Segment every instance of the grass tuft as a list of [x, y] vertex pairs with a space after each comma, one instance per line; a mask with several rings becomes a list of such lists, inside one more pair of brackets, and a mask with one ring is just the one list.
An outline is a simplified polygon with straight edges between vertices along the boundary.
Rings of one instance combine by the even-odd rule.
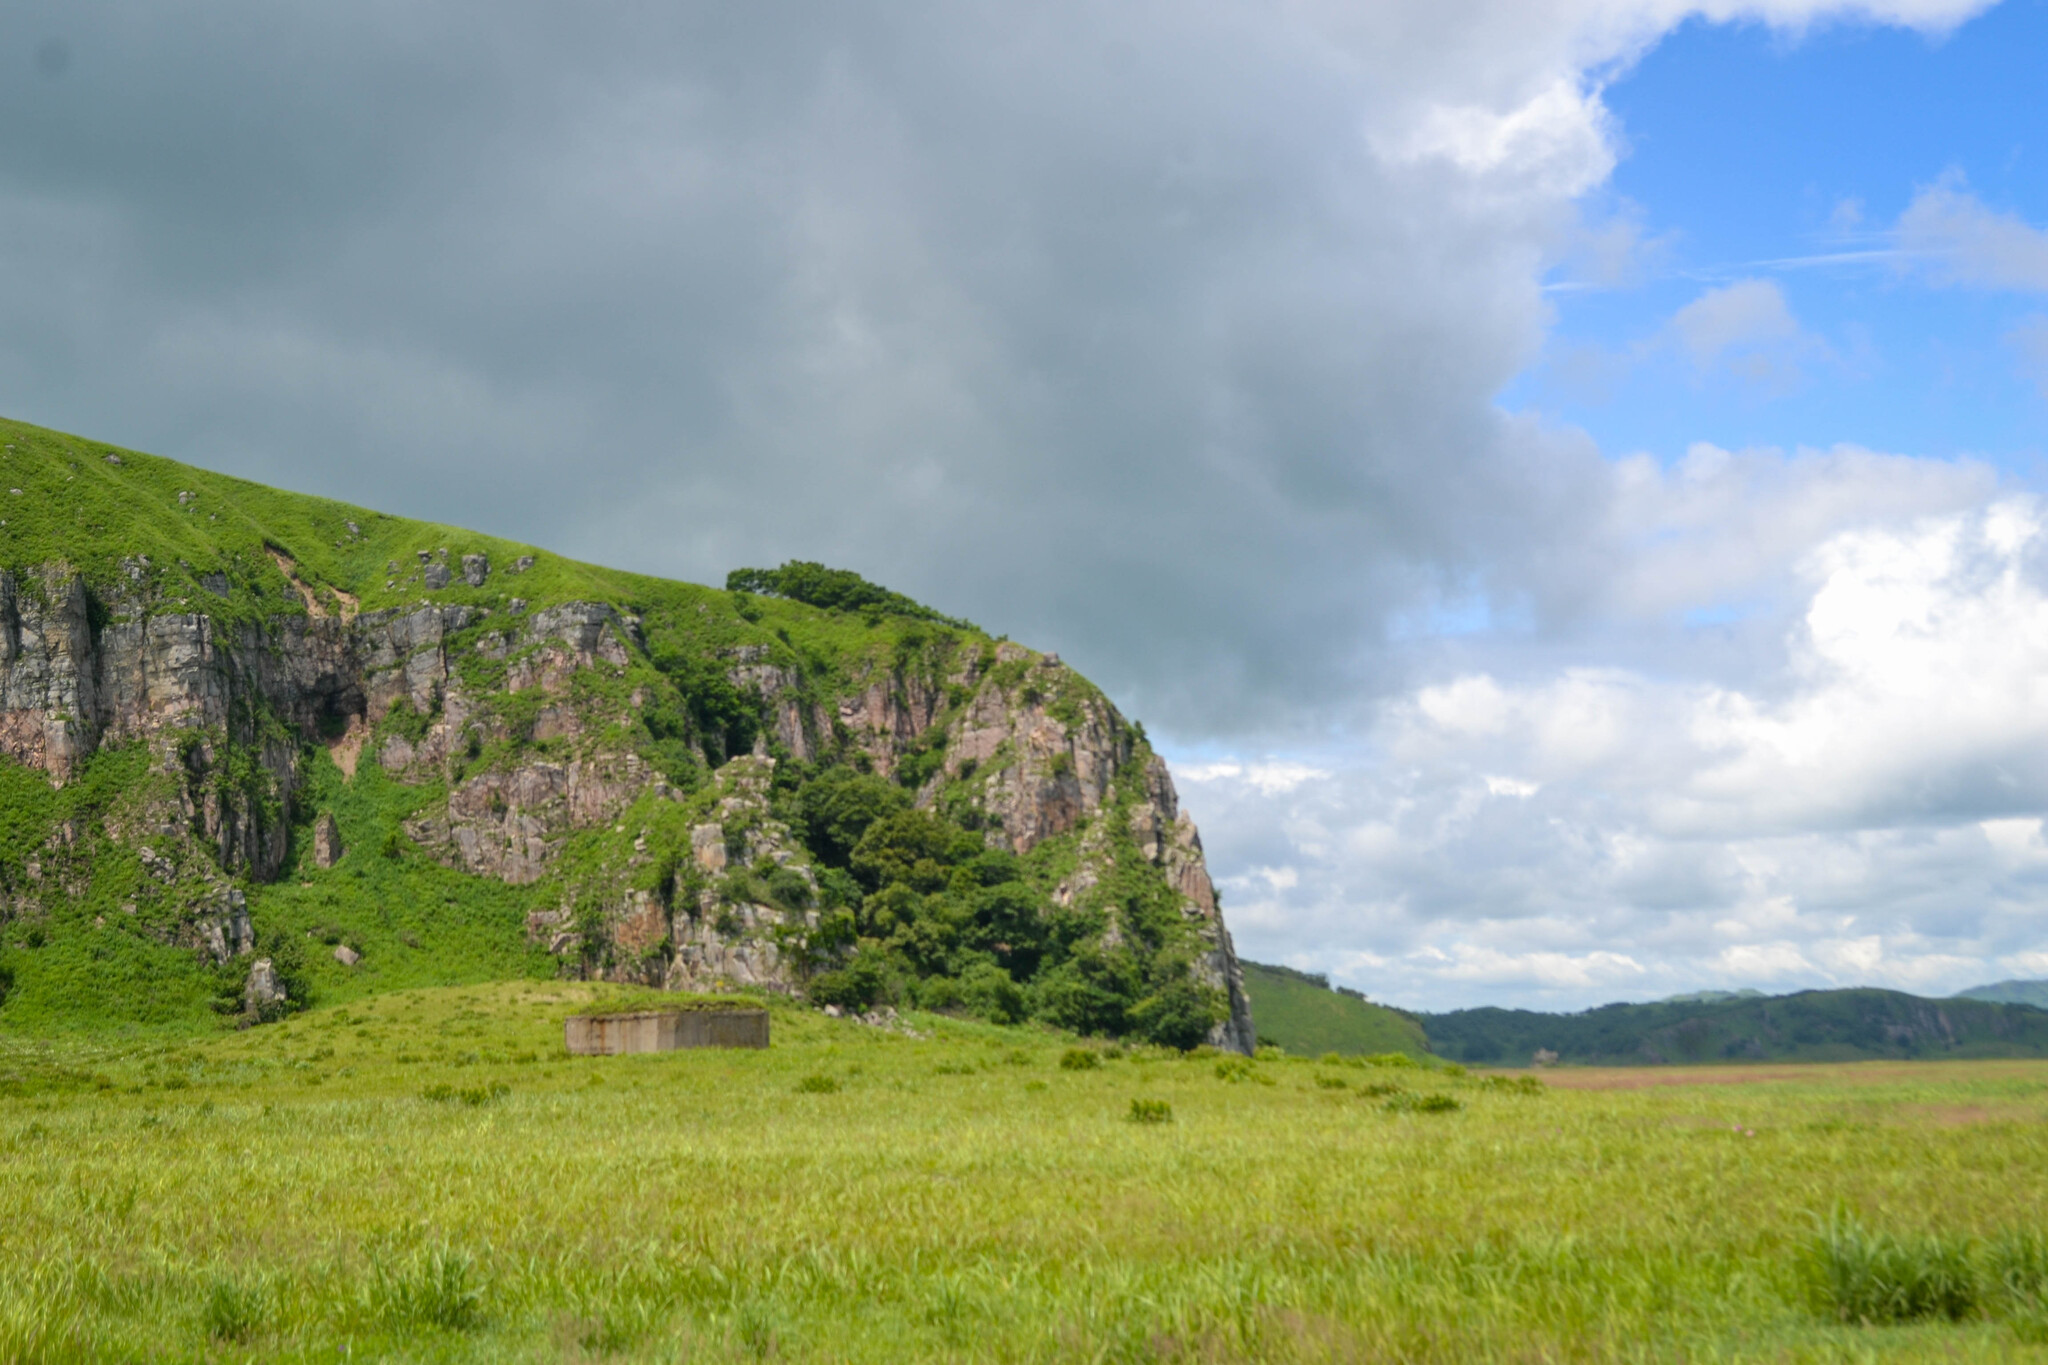
[[368, 1293], [369, 1316], [394, 1332], [422, 1326], [453, 1332], [469, 1332], [482, 1326], [485, 1320], [485, 1289], [476, 1261], [466, 1252], [442, 1246], [418, 1252], [399, 1265], [373, 1264]]
[[1161, 1124], [1171, 1122], [1173, 1117], [1171, 1105], [1164, 1100], [1135, 1098], [1131, 1101], [1128, 1116], [1130, 1121], [1139, 1124]]
[[203, 1325], [206, 1336], [213, 1341], [238, 1344], [248, 1342], [261, 1328], [267, 1315], [267, 1295], [261, 1286], [246, 1285], [232, 1279], [221, 1278], [214, 1281], [209, 1289], [203, 1311]]
[[1927, 1318], [1963, 1319], [1979, 1306], [1978, 1284], [1968, 1242], [1929, 1235], [1906, 1237], [1870, 1231], [1845, 1210], [1838, 1208], [1819, 1232], [1810, 1251], [1810, 1268], [1815, 1294], [1823, 1310], [1840, 1321], [1876, 1325], [1904, 1323]]

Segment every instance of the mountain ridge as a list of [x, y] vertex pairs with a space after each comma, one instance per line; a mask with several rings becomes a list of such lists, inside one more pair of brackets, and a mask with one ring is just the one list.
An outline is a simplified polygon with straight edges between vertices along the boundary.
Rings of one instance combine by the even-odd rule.
[[1565, 1064], [1622, 1066], [1765, 1061], [1840, 1061], [1887, 1058], [2048, 1056], [2048, 1011], [2028, 1005], [1953, 998], [1940, 1001], [1874, 988], [1849, 988], [1771, 996], [1730, 995], [1720, 1000], [1612, 1004], [1568, 1015], [1486, 1007], [1417, 1016], [1437, 1054], [1467, 1064], [1525, 1066], [1542, 1059]]

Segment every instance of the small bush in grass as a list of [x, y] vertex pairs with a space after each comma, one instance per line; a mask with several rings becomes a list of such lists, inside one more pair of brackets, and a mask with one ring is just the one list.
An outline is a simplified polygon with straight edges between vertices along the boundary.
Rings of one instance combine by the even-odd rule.
[[1100, 1054], [1094, 1050], [1086, 1048], [1071, 1048], [1062, 1053], [1059, 1063], [1062, 1070], [1079, 1071], [1099, 1069], [1102, 1063]]
[[1815, 1297], [1823, 1311], [1847, 1323], [1890, 1324], [1932, 1317], [1959, 1320], [1974, 1311], [1978, 1302], [1978, 1285], [1967, 1242], [1932, 1236], [1905, 1238], [1869, 1231], [1844, 1211], [1838, 1209], [1818, 1235], [1811, 1250], [1810, 1271]]
[[1546, 1087], [1537, 1077], [1525, 1075], [1512, 1077], [1501, 1075], [1491, 1075], [1481, 1079], [1478, 1084], [1486, 1090], [1515, 1095], [1539, 1095], [1545, 1092]]
[[1384, 1107], [1388, 1112], [1403, 1113], [1444, 1113], [1457, 1111], [1462, 1107], [1459, 1101], [1449, 1095], [1439, 1094], [1412, 1095], [1401, 1092], [1388, 1099]]
[[1381, 1081], [1362, 1085], [1358, 1088], [1360, 1096], [1367, 1099], [1379, 1098], [1403, 1093], [1405, 1088], [1397, 1082]]
[[1170, 1104], [1166, 1101], [1153, 1099], [1132, 1099], [1128, 1116], [1131, 1122], [1142, 1124], [1160, 1124], [1172, 1121], [1172, 1112]]
[[1362, 1059], [1367, 1066], [1386, 1068], [1414, 1068], [1418, 1065], [1413, 1058], [1404, 1053], [1393, 1052], [1369, 1055]]
[[392, 1327], [430, 1326], [452, 1331], [469, 1331], [483, 1324], [485, 1314], [484, 1284], [474, 1261], [467, 1253], [443, 1247], [417, 1254], [401, 1267], [373, 1264], [367, 1302], [372, 1316]]
[[821, 1074], [814, 1074], [805, 1077], [798, 1082], [797, 1089], [798, 1093], [817, 1094], [829, 1094], [837, 1092], [841, 1087], [835, 1078]]
[[1319, 1074], [1315, 1078], [1315, 1083], [1319, 1088], [1336, 1090], [1347, 1089], [1350, 1083], [1342, 1077]]
[[1249, 1081], [1269, 1085], [1276, 1083], [1271, 1076], [1256, 1068], [1251, 1059], [1240, 1056], [1223, 1058], [1215, 1063], [1215, 1073], [1218, 1078], [1234, 1084]]
[[232, 1280], [220, 1279], [211, 1285], [202, 1314], [205, 1332], [210, 1339], [221, 1342], [240, 1343], [248, 1341], [261, 1327], [266, 1311], [265, 1297], [261, 1288], [242, 1285]]

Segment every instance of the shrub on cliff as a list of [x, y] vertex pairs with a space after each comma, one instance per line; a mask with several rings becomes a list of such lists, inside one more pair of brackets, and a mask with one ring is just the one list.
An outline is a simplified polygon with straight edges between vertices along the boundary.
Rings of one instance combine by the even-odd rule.
[[797, 804], [806, 842], [820, 861], [832, 868], [847, 868], [853, 852], [871, 826], [884, 817], [909, 809], [911, 798], [902, 788], [884, 779], [842, 767], [829, 768], [802, 787]]
[[944, 615], [905, 596], [874, 583], [849, 570], [834, 569], [817, 562], [792, 560], [775, 569], [743, 568], [730, 571], [725, 584], [729, 592], [781, 597], [829, 610], [901, 616], [972, 628], [970, 624]]

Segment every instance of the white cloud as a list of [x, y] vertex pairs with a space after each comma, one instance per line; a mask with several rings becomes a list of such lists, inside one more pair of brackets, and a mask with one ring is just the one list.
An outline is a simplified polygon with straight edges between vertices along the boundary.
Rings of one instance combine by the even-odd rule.
[[1991, 210], [1972, 194], [1960, 173], [1952, 172], [1919, 192], [1899, 220], [1894, 233], [1901, 248], [1912, 256], [1923, 258], [1931, 274], [1939, 281], [1988, 289], [2048, 292], [2048, 231], [2033, 227], [2014, 214]]
[[[1583, 1008], [1623, 992], [1639, 998], [1704, 987], [1878, 984], [1937, 994], [1996, 977], [2048, 950], [2048, 855], [2039, 812], [2048, 808], [2048, 539], [2040, 505], [2025, 496], [1987, 496], [1964, 510], [1835, 528], [1802, 555], [1790, 535], [1774, 551], [1799, 610], [1772, 621], [1776, 647], [1740, 680], [1721, 683], [1619, 667], [1571, 666], [1518, 677], [1487, 671], [1429, 684], [1383, 706], [1373, 748], [1317, 784], [1275, 799], [1227, 778], [1204, 790], [1202, 816], [1219, 866], [1256, 849], [1258, 864], [1293, 868], [1297, 884], [1251, 891], [1258, 911], [1238, 933], [1243, 950], [1334, 963], [1362, 950], [1378, 963], [1346, 979], [1379, 997], [1437, 1009], [1482, 1001]], [[1959, 498], [1980, 484], [1964, 471], [1922, 469], [1861, 455], [1866, 471]], [[1824, 508], [1837, 496], [1830, 459], [1815, 457], [1805, 487]], [[1810, 507], [1790, 524], [1827, 526], [1830, 514]], [[1898, 506], [1873, 493], [1858, 506]]]
[[1763, 391], [1780, 392], [1796, 387], [1803, 379], [1801, 360], [1829, 355], [1829, 347], [1805, 330], [1793, 315], [1777, 282], [1765, 279], [1747, 279], [1709, 290], [1677, 311], [1670, 326], [1675, 340], [1697, 373], [1724, 372]]

